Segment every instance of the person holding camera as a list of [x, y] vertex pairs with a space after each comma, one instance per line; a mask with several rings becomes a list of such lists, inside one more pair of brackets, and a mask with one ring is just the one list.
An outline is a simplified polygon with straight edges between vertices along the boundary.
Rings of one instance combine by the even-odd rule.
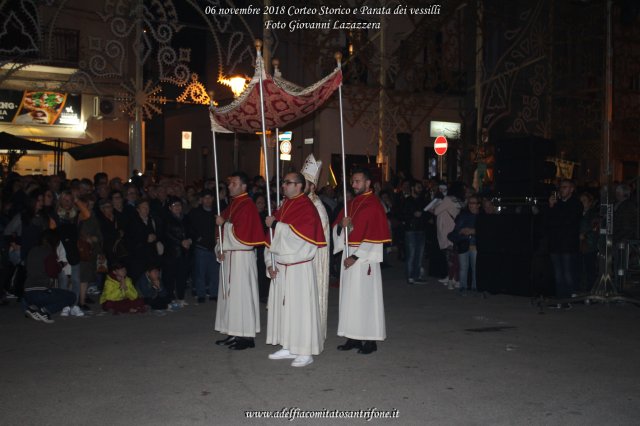
[[[575, 185], [571, 179], [562, 179], [558, 191], [552, 193], [549, 199], [549, 207], [546, 217], [546, 229], [549, 247], [549, 251], [553, 265], [556, 285], [556, 296], [560, 299], [568, 299], [577, 288], [578, 278], [578, 266], [580, 226], [584, 207], [574, 194]], [[570, 303], [564, 302], [559, 307], [566, 309], [571, 309]]]

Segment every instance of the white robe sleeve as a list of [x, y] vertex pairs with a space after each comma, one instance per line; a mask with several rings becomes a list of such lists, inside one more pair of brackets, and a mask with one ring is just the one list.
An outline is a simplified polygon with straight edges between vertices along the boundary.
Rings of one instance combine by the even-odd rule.
[[[223, 247], [224, 251], [239, 250], [249, 250], [253, 249], [253, 246], [249, 246], [242, 243], [236, 238], [233, 232], [233, 223], [226, 222], [222, 227], [223, 237]], [[215, 248], [215, 252], [218, 253], [220, 252], [220, 241], [218, 241]], [[220, 263], [220, 260], [217, 261]]]
[[333, 240], [334, 246], [334, 250], [333, 254], [336, 254], [344, 250], [344, 237], [343, 233], [344, 231], [343, 229], [339, 236], [338, 233], [338, 229], [339, 225], [335, 225], [332, 230]]
[[372, 263], [381, 263], [383, 260], [383, 243], [377, 243], [363, 242], [356, 248], [354, 247], [355, 250], [350, 253], [358, 257], [357, 262]]
[[223, 245], [225, 251], [232, 250], [249, 250], [254, 248], [251, 246], [244, 244], [237, 239], [233, 231], [233, 223], [226, 222], [223, 227], [224, 242]]
[[272, 265], [272, 254], [271, 250], [269, 246], [265, 246], [264, 257], [265, 264], [266, 266], [265, 270], [267, 278], [271, 279], [271, 276], [269, 272], [269, 269]]
[[[311, 260], [315, 257], [317, 249], [316, 245], [308, 242], [291, 230], [290, 226], [284, 223], [277, 223], [276, 228], [269, 252], [275, 254], [278, 263], [289, 264], [307, 261]], [[265, 262], [268, 253], [265, 251]]]

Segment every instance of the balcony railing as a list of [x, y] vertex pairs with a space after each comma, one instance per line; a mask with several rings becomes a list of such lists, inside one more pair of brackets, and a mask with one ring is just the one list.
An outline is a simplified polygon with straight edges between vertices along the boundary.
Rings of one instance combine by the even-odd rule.
[[5, 47], [0, 50], [0, 58], [14, 62], [27, 62], [34, 59], [39, 59], [41, 64], [48, 65], [70, 67], [78, 67], [80, 53], [79, 42], [80, 34], [79, 30], [60, 28], [56, 28], [50, 33], [48, 29], [43, 28], [42, 33], [42, 38], [36, 47], [30, 44], [31, 40], [26, 40], [24, 35], [17, 31], [8, 32], [5, 36]]

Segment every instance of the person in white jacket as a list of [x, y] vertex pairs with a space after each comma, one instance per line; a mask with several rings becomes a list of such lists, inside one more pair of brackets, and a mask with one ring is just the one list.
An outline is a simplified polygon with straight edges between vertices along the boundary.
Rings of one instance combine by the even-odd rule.
[[455, 219], [459, 213], [463, 206], [465, 190], [462, 182], [453, 182], [447, 190], [447, 194], [440, 203], [436, 203], [431, 208], [433, 213], [436, 217], [437, 237], [440, 249], [443, 251], [447, 260], [448, 272], [447, 276], [439, 281], [450, 288], [448, 289], [453, 289], [459, 286], [459, 267], [458, 256], [454, 249], [453, 243], [448, 238], [448, 234], [455, 228]]

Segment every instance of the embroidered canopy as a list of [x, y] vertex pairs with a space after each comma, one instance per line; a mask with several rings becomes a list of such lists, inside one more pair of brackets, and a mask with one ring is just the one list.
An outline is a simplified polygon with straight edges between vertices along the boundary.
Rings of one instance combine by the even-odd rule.
[[309, 114], [321, 106], [339, 86], [342, 80], [342, 73], [339, 67], [320, 81], [306, 88], [298, 86], [279, 77], [277, 71], [275, 76], [271, 76], [265, 73], [262, 56], [257, 54], [255, 74], [248, 86], [236, 100], [230, 104], [223, 107], [210, 107], [211, 128], [214, 132], [223, 133], [254, 133], [262, 130], [262, 120], [260, 104], [260, 81], [262, 76], [264, 103], [264, 123], [266, 129], [283, 128], [287, 125]]

